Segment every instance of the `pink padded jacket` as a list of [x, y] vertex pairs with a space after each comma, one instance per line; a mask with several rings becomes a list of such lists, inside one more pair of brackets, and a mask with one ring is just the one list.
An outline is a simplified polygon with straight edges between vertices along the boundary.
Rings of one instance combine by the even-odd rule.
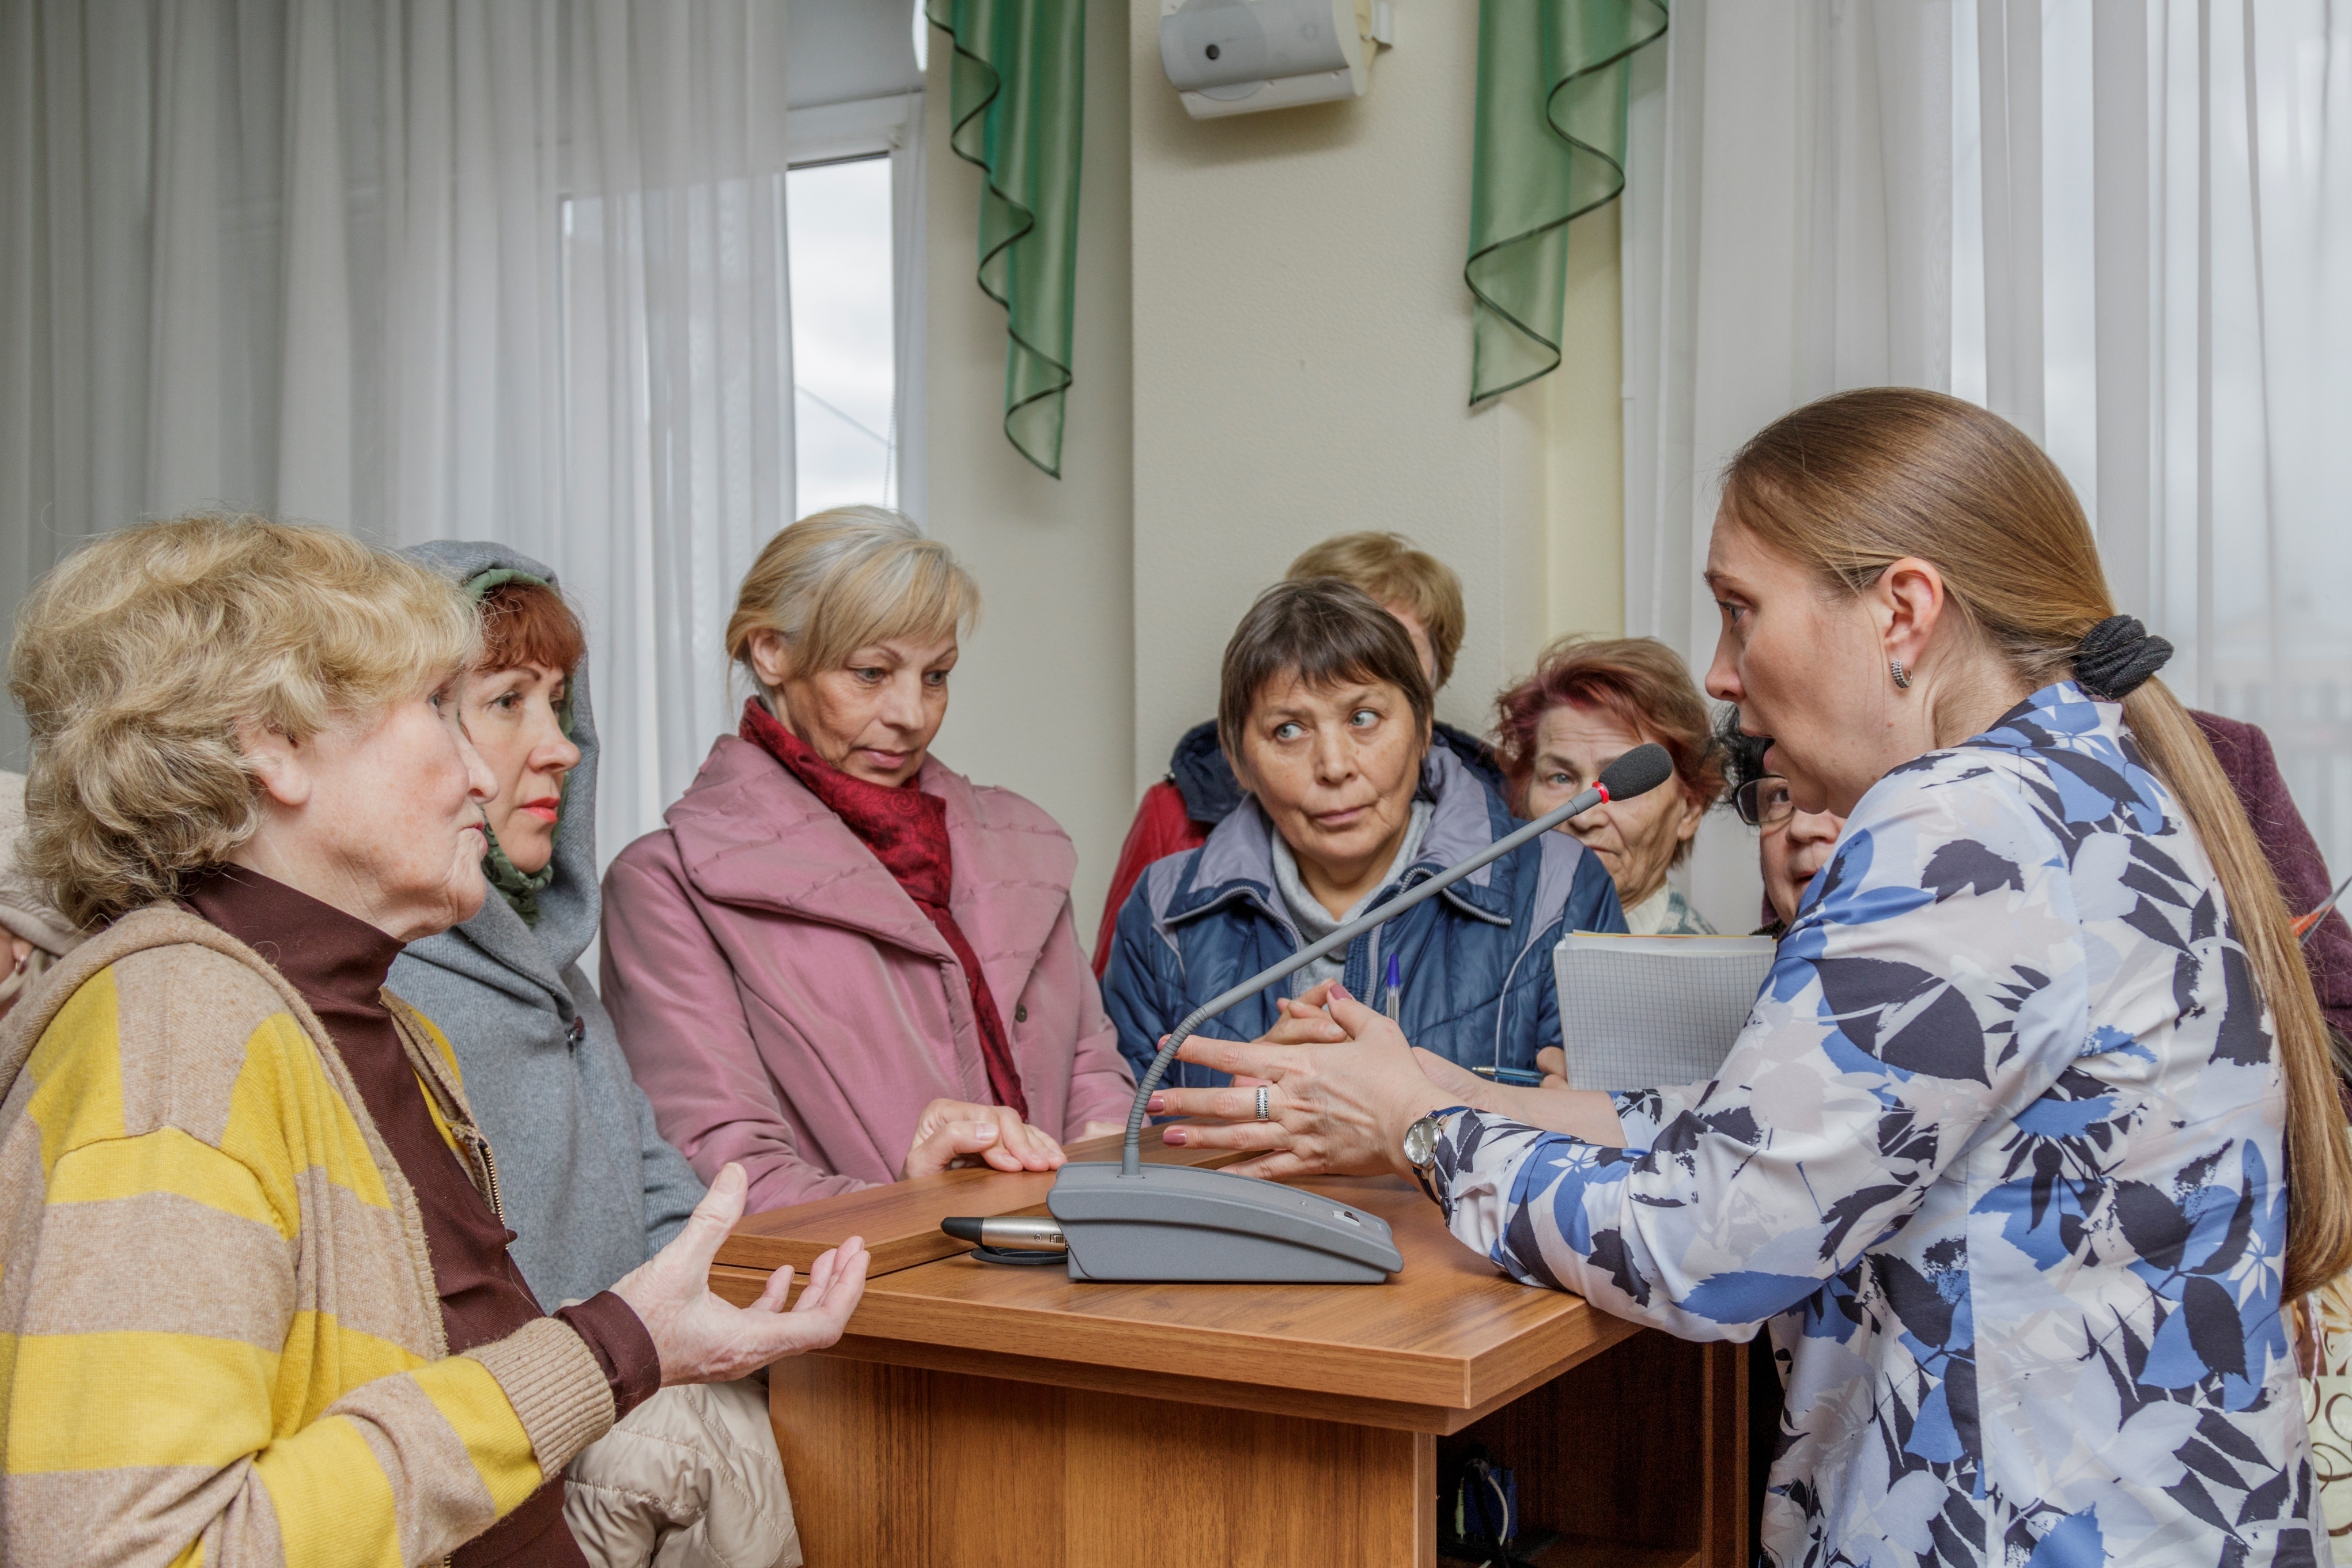
[[[747, 1167], [751, 1210], [778, 1207], [896, 1179], [923, 1107], [936, 1097], [988, 1102], [988, 1083], [968, 988], [939, 931], [850, 830], [771, 756], [734, 736], [722, 736], [662, 829], [635, 841], [612, 863], [604, 886], [602, 997], [664, 1134], [708, 1181], [730, 1159]], [[1069, 889], [1076, 857], [1069, 839], [1045, 811], [1008, 789], [975, 786], [935, 759], [925, 762], [917, 787], [945, 800], [953, 862], [951, 910], [976, 953], [1005, 1018], [1034, 1124], [1067, 1140], [1091, 1121], [1124, 1121], [1134, 1091], [1077, 936]]]

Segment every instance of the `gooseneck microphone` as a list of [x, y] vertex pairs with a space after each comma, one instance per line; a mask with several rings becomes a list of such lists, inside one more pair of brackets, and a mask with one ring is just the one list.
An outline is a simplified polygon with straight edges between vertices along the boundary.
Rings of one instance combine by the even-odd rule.
[[1121, 1163], [1075, 1163], [1062, 1166], [1047, 1200], [1050, 1219], [949, 1218], [941, 1228], [958, 1239], [982, 1244], [982, 1259], [998, 1264], [1064, 1256], [1071, 1281], [1372, 1284], [1385, 1281], [1404, 1267], [1390, 1227], [1379, 1215], [1306, 1189], [1180, 1164], [1141, 1164], [1140, 1135], [1149, 1101], [1182, 1042], [1210, 1018], [1349, 943], [1581, 811], [1651, 790], [1672, 776], [1672, 762], [1663, 747], [1644, 744], [1611, 764], [1594, 788], [1197, 1009], [1181, 1021], [1161, 1047], [1138, 1089], [1127, 1125]]
[[1674, 776], [1673, 759], [1664, 747], [1652, 742], [1633, 748], [1605, 768], [1594, 785], [1556, 809], [1526, 824], [1476, 853], [1202, 1005], [1181, 1020], [1164, 1041], [1138, 1088], [1126, 1127], [1120, 1174], [1129, 1178], [1140, 1174], [1140, 1137], [1150, 1094], [1160, 1086], [1181, 1045], [1212, 1017], [1255, 994], [1318, 958], [1346, 948], [1356, 937], [1409, 910], [1471, 873], [1577, 815], [1606, 802], [1629, 799], [1654, 789]]

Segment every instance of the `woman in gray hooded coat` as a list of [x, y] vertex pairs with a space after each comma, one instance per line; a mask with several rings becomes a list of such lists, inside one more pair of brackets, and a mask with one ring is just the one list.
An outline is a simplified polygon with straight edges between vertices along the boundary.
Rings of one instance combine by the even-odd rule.
[[[493, 543], [436, 540], [406, 553], [467, 588], [484, 607], [484, 658], [466, 681], [459, 708], [469, 735], [498, 779], [499, 792], [485, 807], [490, 846], [483, 868], [496, 894], [470, 921], [410, 946], [393, 967], [388, 986], [437, 1025], [456, 1052], [468, 1102], [497, 1158], [511, 1253], [543, 1308], [593, 1296], [656, 1252], [681, 1228], [705, 1190], [686, 1159], [659, 1136], [649, 1103], [633, 1080], [608, 1014], [576, 961], [596, 933], [602, 907], [594, 846], [594, 789], [598, 755], [581, 630], [545, 566]], [[592, 1563], [618, 1568], [646, 1563], [797, 1563], [797, 1541], [761, 1389], [751, 1383], [664, 1389], [577, 1460], [567, 1474], [566, 1520]]]
[[[468, 1095], [499, 1160], [507, 1220], [519, 1235], [510, 1250], [542, 1305], [591, 1297], [644, 1260], [680, 1229], [704, 1188], [684, 1157], [659, 1136], [648, 1101], [634, 1082], [610, 1019], [577, 960], [595, 936], [601, 911], [593, 824], [598, 746], [576, 622], [567, 614], [548, 632], [526, 590], [554, 587], [548, 569], [501, 546], [469, 541], [432, 541], [405, 552], [488, 601], [488, 663], [468, 681], [462, 706], [469, 733], [500, 776], [501, 797], [488, 804], [493, 849], [484, 866], [496, 894], [470, 921], [411, 946], [394, 967], [389, 986], [439, 1026], [455, 1048]], [[535, 763], [577, 755], [568, 766], [500, 768], [489, 753], [552, 698], [563, 733], [516, 762]], [[552, 855], [521, 874], [505, 852], [510, 847], [536, 862], [551, 833]]]

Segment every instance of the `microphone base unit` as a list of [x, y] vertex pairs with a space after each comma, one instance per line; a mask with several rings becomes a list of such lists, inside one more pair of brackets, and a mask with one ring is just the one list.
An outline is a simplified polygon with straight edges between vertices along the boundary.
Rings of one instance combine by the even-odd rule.
[[1275, 1183], [1182, 1166], [1149, 1165], [1130, 1176], [1116, 1163], [1083, 1163], [1062, 1166], [1046, 1205], [1067, 1241], [1069, 1279], [1098, 1281], [1379, 1284], [1403, 1269], [1403, 1260], [1385, 1219], [1317, 1194]]

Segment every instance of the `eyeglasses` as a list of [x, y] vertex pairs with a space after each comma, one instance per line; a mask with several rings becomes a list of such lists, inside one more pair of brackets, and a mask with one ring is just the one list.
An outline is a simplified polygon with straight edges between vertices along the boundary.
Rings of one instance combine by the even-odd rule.
[[1785, 824], [1793, 814], [1793, 805], [1787, 780], [1780, 776], [1763, 775], [1743, 783], [1735, 792], [1733, 801], [1736, 811], [1744, 824], [1761, 829], [1774, 829]]

